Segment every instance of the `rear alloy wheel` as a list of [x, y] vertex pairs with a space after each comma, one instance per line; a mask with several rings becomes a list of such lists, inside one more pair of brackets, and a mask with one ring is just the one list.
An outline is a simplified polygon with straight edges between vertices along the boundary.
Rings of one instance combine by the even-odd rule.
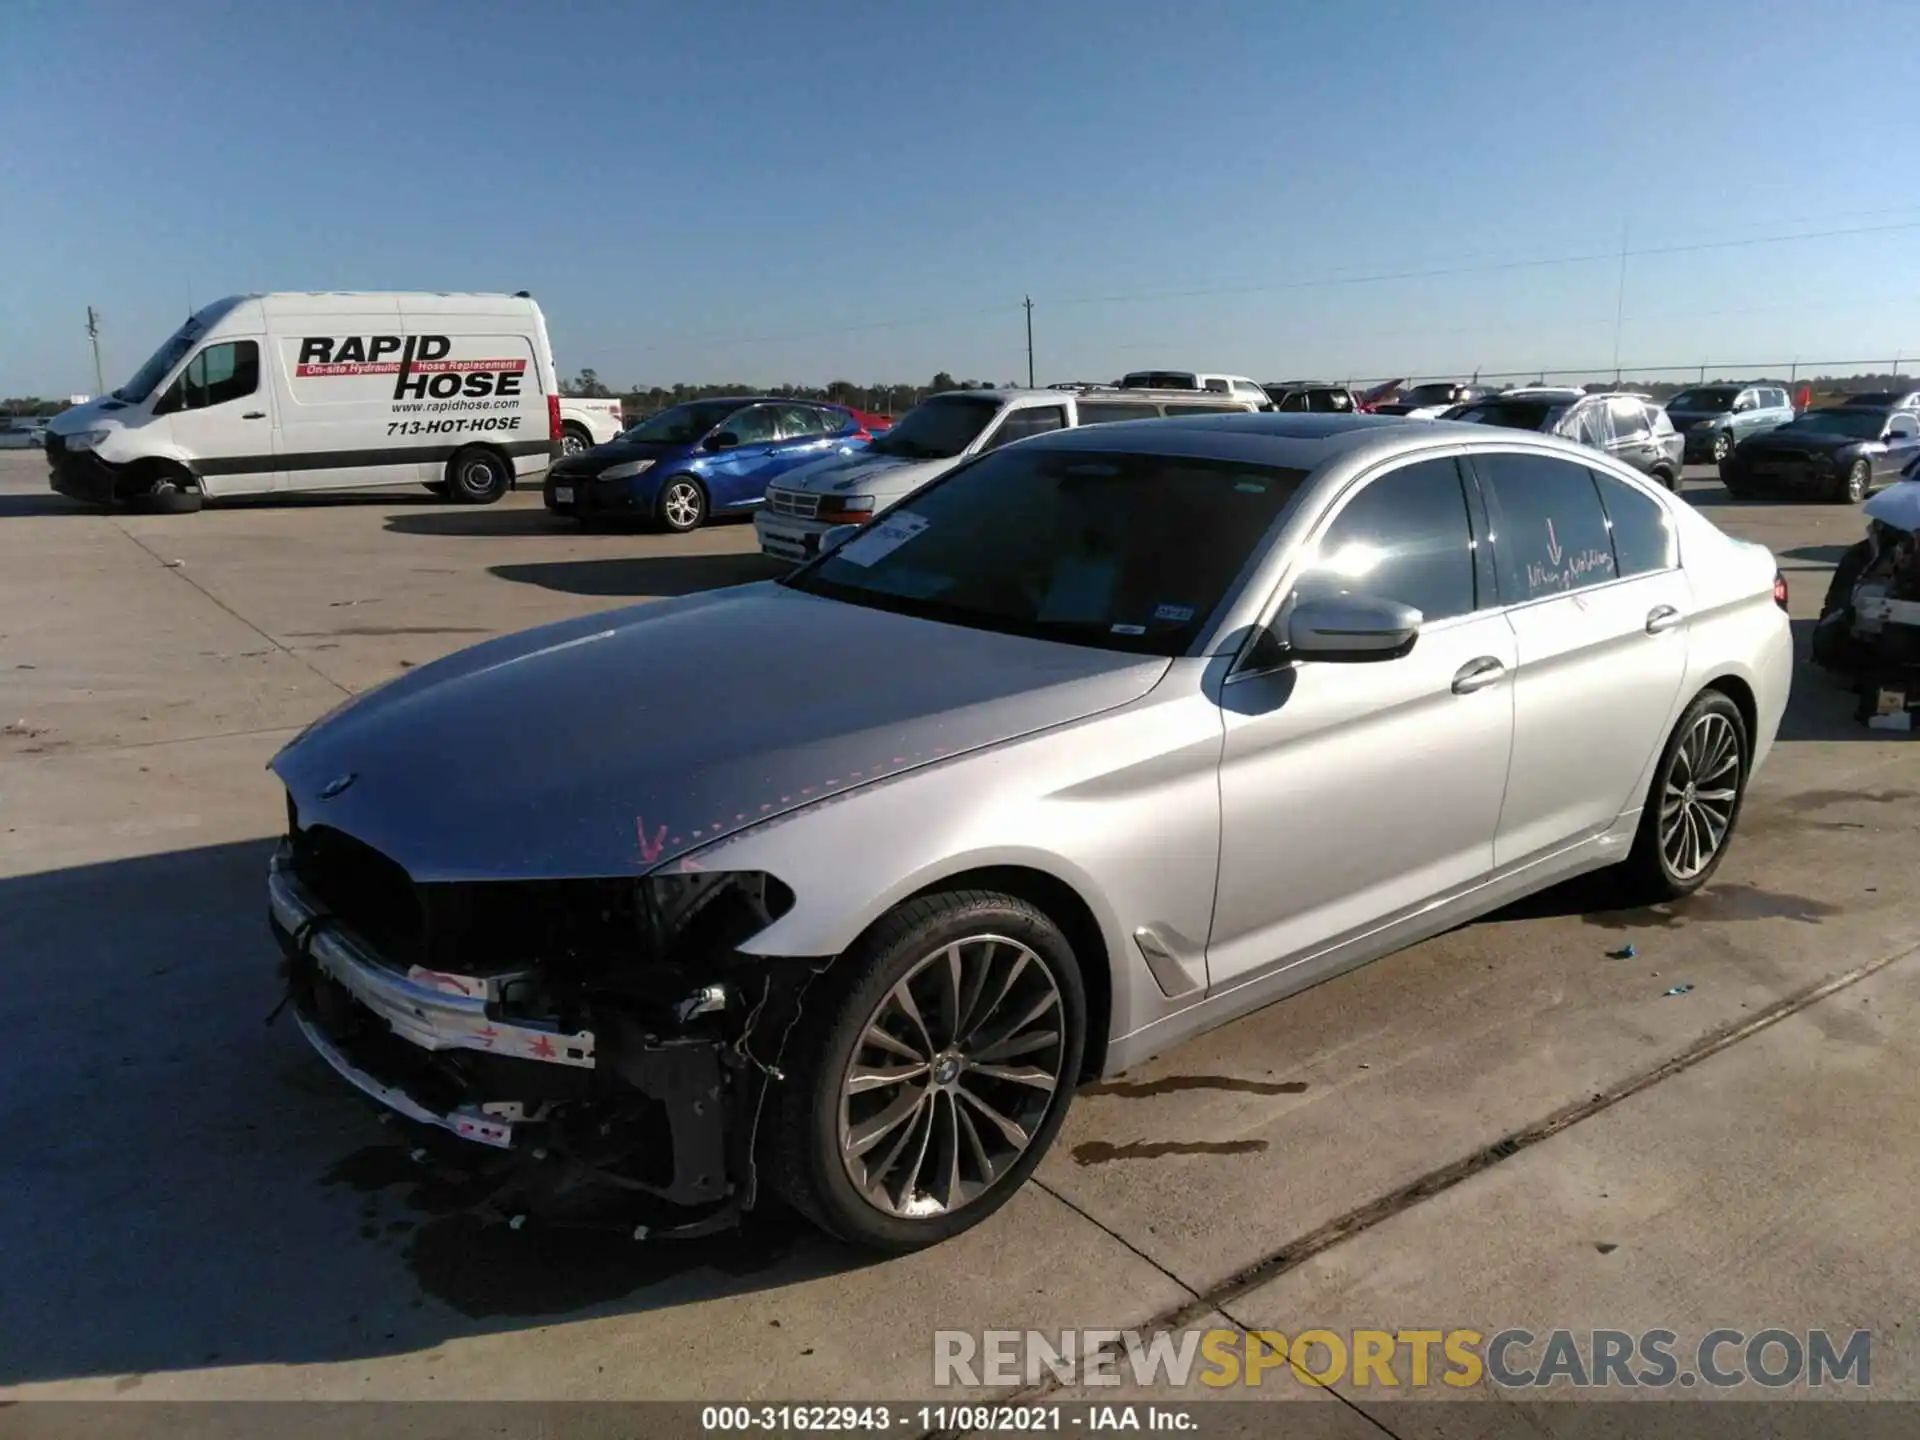
[[1690, 895], [1708, 882], [1723, 857], [1742, 805], [1749, 766], [1748, 737], [1741, 711], [1725, 693], [1710, 689], [1697, 696], [1681, 717], [1660, 759], [1633, 848], [1622, 870], [1634, 901], [1656, 903]]
[[1713, 443], [1711, 455], [1714, 464], [1722, 464], [1730, 456], [1733, 446], [1731, 436], [1723, 431], [1716, 434]]
[[513, 475], [505, 460], [493, 451], [478, 447], [458, 452], [449, 462], [448, 471], [449, 496], [457, 503], [472, 504], [492, 504], [505, 495], [511, 486]]
[[582, 428], [576, 425], [568, 424], [563, 429], [561, 449], [564, 458], [584, 453], [593, 446], [591, 436]]
[[1870, 465], [1865, 459], [1858, 459], [1849, 466], [1836, 497], [1841, 503], [1858, 504], [1866, 499], [1870, 486]]
[[986, 1218], [1017, 1190], [1052, 1143], [1076, 1085], [1084, 1046], [1085, 1004], [1079, 969], [1063, 935], [1047, 916], [1019, 898], [986, 892], [948, 892], [909, 902], [885, 918], [816, 983], [834, 987], [821, 1005], [811, 995], [788, 1051], [781, 1113], [770, 1129], [774, 1183], [788, 1201], [833, 1234], [871, 1248], [900, 1253], [947, 1239]]
[[677, 533], [685, 533], [697, 529], [705, 520], [707, 505], [705, 492], [697, 480], [687, 476], [675, 476], [666, 481], [661, 490], [658, 503], [659, 518], [665, 529]]

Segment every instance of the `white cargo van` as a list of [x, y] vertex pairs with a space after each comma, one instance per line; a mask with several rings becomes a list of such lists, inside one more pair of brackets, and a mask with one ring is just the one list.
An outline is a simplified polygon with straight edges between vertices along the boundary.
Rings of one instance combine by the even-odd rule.
[[556, 374], [542, 312], [527, 295], [321, 292], [236, 295], [210, 304], [188, 319], [127, 382], [111, 394], [63, 413], [49, 425], [46, 446], [54, 490], [97, 503], [127, 502], [161, 510], [196, 510], [205, 497], [421, 484], [454, 501], [485, 504], [497, 500], [522, 479], [539, 480], [563, 439]]

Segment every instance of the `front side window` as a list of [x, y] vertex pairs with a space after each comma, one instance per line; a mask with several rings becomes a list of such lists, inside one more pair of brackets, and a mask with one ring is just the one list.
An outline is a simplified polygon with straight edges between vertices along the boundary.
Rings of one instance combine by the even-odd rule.
[[1063, 407], [1044, 406], [1011, 410], [1005, 417], [998, 429], [988, 440], [984, 448], [992, 450], [1030, 436], [1065, 428], [1065, 412]]
[[1307, 478], [1301, 470], [1163, 455], [1071, 451], [1050, 446], [1014, 446], [963, 465], [919, 491], [913, 499], [783, 582], [808, 593], [947, 623], [1140, 654], [1172, 656], [1184, 653], [1212, 618]]
[[1920, 428], [1920, 422], [1913, 416], [1905, 413], [1892, 416], [1889, 421], [1886, 438], [1890, 440], [1912, 439]]
[[1581, 464], [1551, 456], [1519, 454], [1483, 454], [1472, 457], [1494, 513], [1492, 538], [1500, 566], [1503, 599], [1520, 604], [1612, 581], [1615, 570], [1613, 543], [1591, 472]]
[[207, 408], [251, 395], [257, 391], [259, 379], [259, 352], [257, 341], [244, 340], [210, 345], [194, 356], [168, 393], [166, 408], [172, 410], [193, 410]]
[[1314, 599], [1359, 595], [1400, 602], [1417, 608], [1428, 623], [1472, 612], [1476, 607], [1473, 537], [1462, 481], [1454, 459], [1434, 459], [1407, 465], [1372, 480], [1343, 508], [1323, 534], [1294, 594]]
[[758, 405], [741, 410], [728, 419], [721, 433], [733, 435], [738, 445], [747, 445], [771, 443], [780, 437], [779, 412], [782, 406]]
[[1599, 490], [1611, 531], [1618, 575], [1622, 578], [1672, 569], [1679, 565], [1677, 543], [1668, 508], [1625, 482], [1603, 473], [1589, 472]]

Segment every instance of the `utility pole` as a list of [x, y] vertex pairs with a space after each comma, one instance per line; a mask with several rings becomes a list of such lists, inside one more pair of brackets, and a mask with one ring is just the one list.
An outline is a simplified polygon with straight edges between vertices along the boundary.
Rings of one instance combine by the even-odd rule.
[[91, 342], [96, 379], [96, 397], [104, 393], [104, 385], [99, 346], [99, 316], [90, 304], [87, 308], [87, 333]]
[[1035, 373], [1032, 326], [1033, 303], [1029, 295], [1024, 298], [1023, 305], [1026, 321], [1026, 335], [1029, 382], [1028, 388], [1035, 388]]
[[1620, 361], [1624, 308], [1624, 294], [1629, 248], [1630, 218], [1623, 221], [1623, 230], [1617, 290], [1614, 354], [1615, 382], [1617, 386], [1620, 381]]

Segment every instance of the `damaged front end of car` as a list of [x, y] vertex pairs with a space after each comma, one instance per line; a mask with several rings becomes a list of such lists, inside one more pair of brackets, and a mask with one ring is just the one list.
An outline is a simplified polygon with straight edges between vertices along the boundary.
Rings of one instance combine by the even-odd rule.
[[418, 883], [396, 862], [340, 830], [301, 823], [290, 797], [288, 833], [270, 862], [269, 907], [294, 1017], [311, 1046], [347, 1081], [395, 1115], [460, 1139], [461, 1166], [484, 1178], [485, 1207], [499, 1214], [604, 1212], [611, 1200], [637, 1235], [693, 1235], [731, 1226], [756, 1200], [755, 1142], [761, 1110], [805, 988], [826, 961], [746, 955], [735, 948], [789, 910], [794, 896], [777, 878], [757, 872], [708, 872], [686, 863], [636, 878]]
[[1860, 695], [1858, 720], [1889, 729], [1912, 729], [1912, 713], [1920, 708], [1920, 487], [1908, 482], [1883, 493], [1868, 504], [1868, 535], [1840, 558], [1812, 636], [1812, 658], [1820, 667], [1849, 682]]

